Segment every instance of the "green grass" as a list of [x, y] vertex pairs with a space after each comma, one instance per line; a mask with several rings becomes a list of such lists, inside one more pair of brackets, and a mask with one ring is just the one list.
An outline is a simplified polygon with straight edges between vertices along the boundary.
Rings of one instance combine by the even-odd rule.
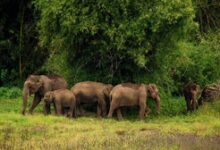
[[[22, 101], [21, 98], [10, 99], [6, 98], [0, 98], [0, 149], [8, 150], [15, 149], [87, 149], [166, 149], [219, 149], [220, 143], [220, 103], [207, 104], [199, 108], [199, 110], [193, 113], [185, 113], [185, 107], [181, 108], [183, 105], [182, 98], [175, 98], [162, 101], [162, 111], [160, 116], [155, 115], [153, 111], [144, 121], [140, 121], [137, 116], [137, 112], [134, 112], [135, 115], [125, 115], [123, 122], [115, 119], [97, 118], [93, 116], [83, 117], [79, 117], [75, 119], [70, 119], [63, 117], [58, 117], [51, 115], [45, 117], [42, 113], [42, 103], [35, 110], [33, 115], [28, 115], [24, 116], [20, 114]], [[169, 101], [170, 104], [164, 104], [164, 102], [168, 103]], [[173, 108], [166, 108], [168, 106]]]

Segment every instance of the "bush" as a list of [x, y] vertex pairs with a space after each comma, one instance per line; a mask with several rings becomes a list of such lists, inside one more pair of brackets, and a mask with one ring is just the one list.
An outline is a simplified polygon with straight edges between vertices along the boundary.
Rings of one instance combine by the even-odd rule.
[[14, 87], [0, 87], [0, 97], [3, 98], [14, 99], [22, 96], [22, 90], [20, 88]]
[[[49, 3], [43, 0], [35, 0], [35, 6], [40, 12], [41, 16], [38, 25], [40, 33], [40, 37], [39, 42], [41, 46], [49, 49], [51, 57], [61, 54], [66, 53], [67, 58], [65, 64], [70, 64], [60, 68], [59, 72], [65, 68], [74, 73], [76, 64], [79, 64], [86, 75], [87, 79], [115, 83], [131, 81], [136, 81], [135, 76], [144, 74], [144, 78], [148, 80], [153, 79], [148, 75], [153, 73], [160, 74], [162, 73], [157, 71], [162, 59], [155, 58], [159, 52], [170, 56], [175, 59], [175, 55], [169, 55], [175, 52], [174, 45], [181, 39], [185, 39], [190, 33], [194, 34], [197, 29], [197, 25], [193, 20], [194, 12], [191, 0], [183, 1], [174, 0], [168, 1], [135, 1], [131, 0], [125, 1], [120, 1], [116, 0], [110, 1], [91, 1], [65, 0], [61, 1], [55, 0]], [[168, 70], [161, 70], [166, 72]], [[58, 60], [59, 62], [63, 60]]]

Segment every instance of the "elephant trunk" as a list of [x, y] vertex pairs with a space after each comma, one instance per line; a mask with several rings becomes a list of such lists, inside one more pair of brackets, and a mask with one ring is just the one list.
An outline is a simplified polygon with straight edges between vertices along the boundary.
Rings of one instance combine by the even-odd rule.
[[24, 85], [23, 92], [22, 96], [23, 94], [22, 98], [23, 100], [22, 113], [24, 116], [26, 108], [27, 104], [27, 100], [29, 95], [29, 88], [27, 83], [25, 83]]
[[192, 93], [192, 110], [196, 110], [196, 109], [198, 105], [197, 98], [197, 94], [196, 96], [197, 92], [196, 91]]
[[158, 95], [156, 99], [155, 98], [156, 104], [157, 114], [160, 114], [160, 97]]

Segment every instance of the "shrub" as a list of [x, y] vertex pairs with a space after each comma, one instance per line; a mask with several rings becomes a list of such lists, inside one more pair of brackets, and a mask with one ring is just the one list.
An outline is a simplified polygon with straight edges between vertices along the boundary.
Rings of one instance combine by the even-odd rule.
[[0, 97], [5, 98], [13, 99], [16, 98], [21, 97], [22, 93], [21, 89], [16, 87], [0, 87]]

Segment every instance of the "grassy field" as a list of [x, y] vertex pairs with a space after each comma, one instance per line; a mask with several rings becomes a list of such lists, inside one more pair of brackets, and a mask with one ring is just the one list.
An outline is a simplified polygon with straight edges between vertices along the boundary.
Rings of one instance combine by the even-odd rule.
[[[21, 98], [0, 98], [0, 149], [8, 150], [15, 149], [33, 149], [31, 150], [40, 149], [56, 149], [111, 149], [115, 150], [120, 149], [177, 149], [210, 149], [220, 149], [220, 103], [206, 104], [197, 111], [193, 113], [188, 113], [188, 114], [181, 110], [180, 113], [174, 113], [170, 115], [168, 110], [162, 109], [162, 113], [159, 117], [153, 113], [148, 116], [144, 121], [140, 121], [135, 115], [125, 117], [123, 121], [118, 121], [114, 119], [97, 118], [93, 115], [85, 117], [79, 117], [76, 119], [70, 119], [63, 117], [57, 117], [52, 115], [46, 116], [42, 115], [42, 104], [38, 106], [33, 115], [22, 116], [20, 113], [21, 107]], [[175, 107], [180, 107], [177, 101], [170, 106]], [[182, 103], [183, 98], [180, 98]]]

